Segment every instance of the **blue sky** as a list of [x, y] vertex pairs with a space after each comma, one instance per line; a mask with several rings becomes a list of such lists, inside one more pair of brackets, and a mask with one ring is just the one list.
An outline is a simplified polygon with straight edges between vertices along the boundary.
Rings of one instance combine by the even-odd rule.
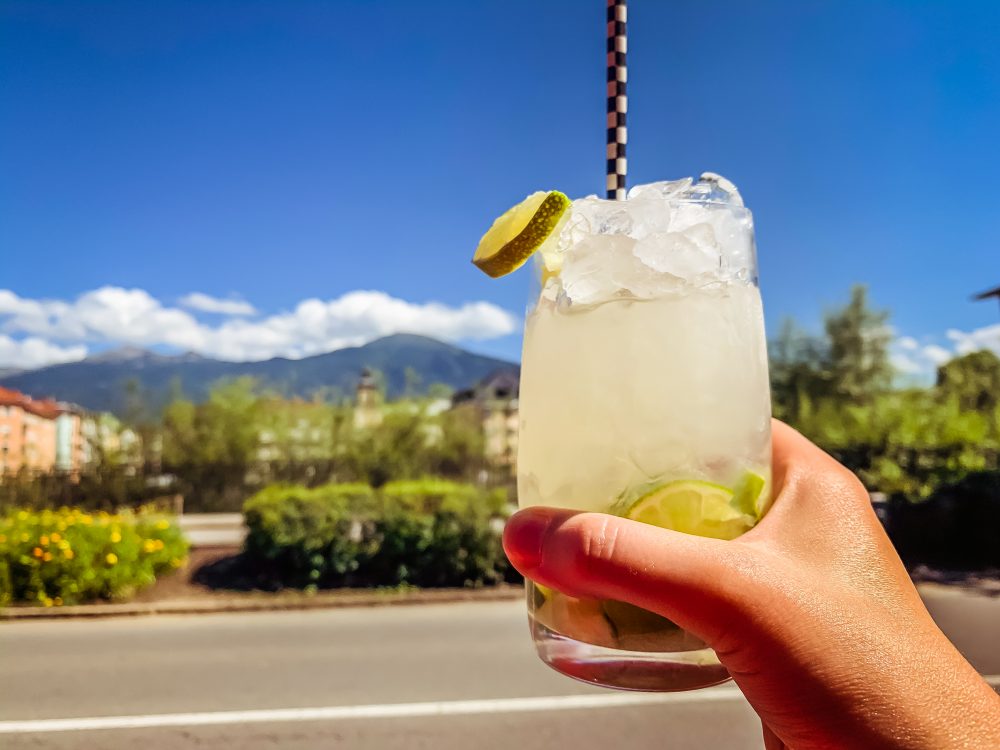
[[[3, 2], [0, 6], [0, 323], [0, 367], [77, 356], [123, 342], [183, 349], [196, 338], [204, 351], [234, 358], [263, 355], [303, 331], [298, 354], [363, 339], [402, 324], [462, 341], [477, 350], [516, 359], [520, 340], [510, 320], [522, 316], [528, 285], [526, 273], [491, 282], [468, 263], [477, 240], [496, 215], [531, 191], [552, 187], [576, 196], [602, 191], [604, 165], [604, 0], [495, 0], [487, 2]], [[844, 299], [852, 282], [868, 282], [875, 302], [892, 310], [903, 367], [926, 369], [945, 352], [1000, 343], [997, 305], [969, 301], [970, 294], [1000, 282], [1000, 4], [993, 2], [718, 2], [700, 4], [631, 0], [629, 10], [630, 184], [715, 170], [736, 182], [756, 216], [763, 293], [770, 328], [789, 315], [816, 329], [824, 309]], [[253, 308], [208, 312], [214, 305], [190, 293], [243, 301]], [[309, 339], [311, 320], [337, 334]]]

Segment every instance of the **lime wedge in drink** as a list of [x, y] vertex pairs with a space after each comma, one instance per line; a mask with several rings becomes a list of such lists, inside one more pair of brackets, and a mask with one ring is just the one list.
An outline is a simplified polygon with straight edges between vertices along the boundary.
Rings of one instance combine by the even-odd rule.
[[474, 256], [473, 263], [491, 277], [496, 278], [509, 274], [524, 264], [555, 230], [570, 204], [569, 198], [559, 191], [540, 191], [534, 193], [499, 217], [481, 239]]
[[700, 480], [679, 480], [662, 485], [634, 502], [625, 514], [627, 518], [684, 533], [726, 540], [732, 539], [748, 531], [757, 521], [756, 514], [746, 513], [734, 505], [734, 492], [727, 487]]
[[766, 483], [765, 477], [753, 472], [747, 471], [736, 490], [732, 503], [734, 507], [746, 514], [755, 516], [758, 520], [763, 516], [765, 497], [764, 490]]

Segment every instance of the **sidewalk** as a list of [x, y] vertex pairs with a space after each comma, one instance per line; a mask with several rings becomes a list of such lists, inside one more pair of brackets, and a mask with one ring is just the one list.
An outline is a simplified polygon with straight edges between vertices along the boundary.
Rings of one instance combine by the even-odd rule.
[[[200, 614], [388, 606], [475, 601], [513, 600], [525, 596], [521, 585], [503, 585], [480, 589], [464, 588], [433, 589], [401, 588], [322, 590], [312, 593], [291, 589], [277, 592], [213, 588], [196, 581], [197, 574], [213, 564], [233, 559], [241, 547], [228, 537], [222, 544], [215, 543], [227, 521], [219, 515], [219, 522], [198, 524], [197, 530], [206, 532], [207, 539], [199, 538], [193, 546], [186, 564], [174, 573], [162, 578], [127, 602], [48, 607], [22, 605], [0, 608], [0, 622], [76, 618], [129, 617], [164, 614]], [[231, 526], [223, 532], [232, 536]]]
[[46, 608], [34, 606], [0, 608], [0, 621], [21, 621], [46, 619], [124, 617], [170, 614], [205, 614], [285, 610], [289, 611], [349, 607], [371, 607], [478, 601], [514, 600], [523, 597], [523, 589], [515, 584], [479, 589], [355, 589], [321, 592], [311, 594], [295, 591], [276, 593], [257, 592], [249, 593], [217, 592], [203, 597], [157, 601], [93, 604]]

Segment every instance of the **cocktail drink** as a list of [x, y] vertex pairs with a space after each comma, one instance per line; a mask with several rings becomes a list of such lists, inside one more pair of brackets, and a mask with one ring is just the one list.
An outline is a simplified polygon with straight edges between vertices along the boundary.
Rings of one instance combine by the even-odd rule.
[[[518, 492], [520, 507], [540, 505], [613, 514], [691, 534], [730, 540], [751, 529], [765, 513], [770, 501], [770, 402], [762, 304], [758, 288], [752, 218], [731, 182], [707, 173], [698, 180], [686, 179], [634, 187], [626, 200], [610, 201], [590, 197], [572, 202], [560, 216], [536, 253], [541, 288], [526, 317], [521, 375]], [[579, 599], [528, 581], [527, 598], [532, 633], [541, 659], [561, 672], [589, 682], [626, 689], [681, 690], [721, 683], [729, 677], [711, 648], [664, 617], [622, 602]]]

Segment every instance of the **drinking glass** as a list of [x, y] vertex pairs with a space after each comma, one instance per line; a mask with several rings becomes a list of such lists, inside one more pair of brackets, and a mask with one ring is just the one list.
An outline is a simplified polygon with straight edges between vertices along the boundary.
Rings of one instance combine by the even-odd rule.
[[[519, 407], [518, 492], [520, 507], [539, 505], [615, 514], [693, 534], [729, 540], [750, 529], [766, 512], [770, 499], [770, 399], [762, 304], [758, 284], [752, 216], [731, 184], [713, 175], [634, 188], [626, 201], [575, 200], [562, 227], [538, 256], [538, 282], [525, 322]], [[559, 672], [584, 681], [615, 688], [654, 691], [691, 689], [725, 682], [730, 676], [707, 645], [666, 618], [625, 602], [576, 598], [528, 581], [527, 600], [532, 635], [540, 658]]]

